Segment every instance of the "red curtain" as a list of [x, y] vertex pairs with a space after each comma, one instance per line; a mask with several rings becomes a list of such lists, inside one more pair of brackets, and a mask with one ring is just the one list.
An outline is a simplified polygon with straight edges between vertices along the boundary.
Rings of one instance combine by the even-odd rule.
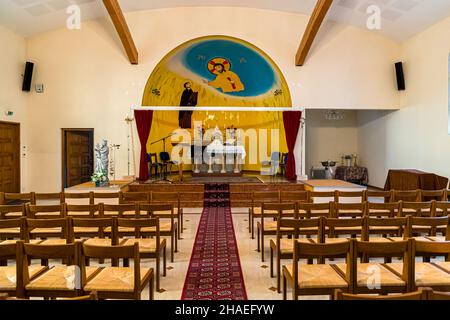
[[288, 160], [286, 168], [286, 178], [290, 180], [295, 180], [297, 177], [296, 172], [296, 168], [294, 150], [299, 130], [302, 113], [301, 111], [288, 111], [283, 113], [283, 118], [285, 130], [288, 149]]
[[147, 158], [147, 142], [149, 137], [152, 124], [153, 111], [142, 110], [142, 111], [135, 110], [135, 116], [137, 129], [141, 146], [139, 177], [139, 181], [147, 181], [149, 178], [149, 174]]

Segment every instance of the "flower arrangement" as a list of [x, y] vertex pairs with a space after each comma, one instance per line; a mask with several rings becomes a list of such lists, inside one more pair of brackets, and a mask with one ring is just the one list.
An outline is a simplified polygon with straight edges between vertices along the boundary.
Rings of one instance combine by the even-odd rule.
[[107, 178], [105, 173], [103, 172], [95, 172], [91, 177], [91, 181], [95, 183], [97, 188], [98, 187], [99, 187], [107, 181]]

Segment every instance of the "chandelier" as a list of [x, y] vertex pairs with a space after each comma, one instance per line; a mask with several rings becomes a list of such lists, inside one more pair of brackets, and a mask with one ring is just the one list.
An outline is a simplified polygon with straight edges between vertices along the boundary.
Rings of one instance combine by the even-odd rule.
[[325, 118], [330, 121], [336, 121], [343, 120], [345, 115], [343, 111], [335, 110], [328, 110], [323, 114], [325, 114]]

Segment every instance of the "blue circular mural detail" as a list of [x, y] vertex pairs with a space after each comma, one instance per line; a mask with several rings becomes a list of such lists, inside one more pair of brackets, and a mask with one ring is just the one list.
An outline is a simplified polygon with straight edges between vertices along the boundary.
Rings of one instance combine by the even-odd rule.
[[[227, 92], [225, 94], [240, 97], [252, 97], [267, 93], [274, 85], [277, 80], [273, 68], [265, 58], [259, 53], [246, 46], [239, 43], [226, 40], [216, 39], [191, 44], [182, 54], [182, 61], [184, 66], [189, 70], [209, 81], [214, 81], [216, 77], [207, 66], [215, 59], [219, 59], [230, 62], [229, 70], [238, 75], [245, 89], [237, 92]], [[222, 92], [222, 89], [218, 88], [217, 91]]]

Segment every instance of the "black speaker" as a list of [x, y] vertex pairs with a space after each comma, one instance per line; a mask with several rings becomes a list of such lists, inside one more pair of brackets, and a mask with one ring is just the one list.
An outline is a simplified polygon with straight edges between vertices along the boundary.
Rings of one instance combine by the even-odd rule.
[[402, 62], [399, 62], [395, 63], [396, 76], [397, 80], [397, 86], [399, 91], [404, 91], [406, 88], [404, 74], [403, 68], [403, 64]]
[[23, 82], [22, 91], [24, 91], [29, 92], [31, 89], [32, 76], [33, 76], [34, 63], [30, 62], [26, 62], [25, 71], [23, 77]]

